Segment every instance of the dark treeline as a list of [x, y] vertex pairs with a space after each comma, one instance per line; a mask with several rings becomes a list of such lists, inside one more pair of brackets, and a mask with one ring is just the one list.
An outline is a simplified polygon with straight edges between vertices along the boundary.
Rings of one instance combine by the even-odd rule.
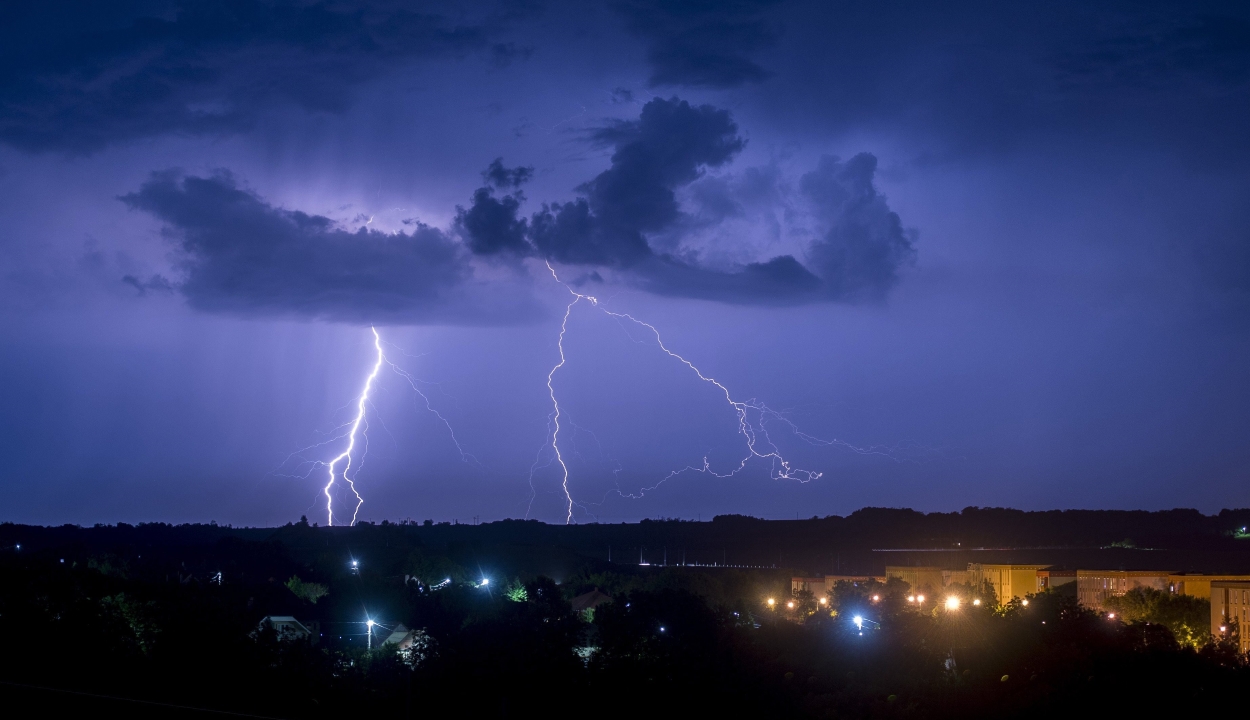
[[[1250, 555], [1236, 533], [1250, 523], [1250, 510], [1225, 510], [1213, 516], [1186, 509], [1155, 512], [1078, 510], [1034, 512], [991, 508], [969, 508], [957, 513], [923, 513], [902, 509], [865, 508], [845, 517], [833, 516], [803, 520], [762, 520], [741, 516], [718, 516], [711, 521], [651, 520], [627, 524], [550, 525], [534, 521], [507, 520], [476, 525], [426, 522], [323, 528], [315, 535], [301, 533], [293, 526], [272, 529], [195, 525], [171, 526], [159, 524], [100, 526], [92, 528], [0, 525], [0, 546], [104, 548], [118, 545], [163, 553], [167, 548], [205, 546], [224, 538], [280, 541], [305, 560], [331, 546], [385, 555], [388, 543], [397, 542], [480, 549], [493, 560], [557, 578], [574, 570], [586, 557], [623, 564], [721, 564], [787, 568], [810, 573], [879, 573], [886, 564], [936, 564], [957, 567], [967, 562], [1036, 562], [1089, 567], [1219, 572], [1250, 571]], [[929, 552], [878, 552], [909, 549]]]
[[[974, 607], [975, 588], [963, 588], [961, 608], [916, 607], [901, 580], [862, 588], [843, 583], [822, 603], [808, 593], [791, 594], [787, 571], [720, 568], [632, 566], [576, 555], [556, 544], [491, 542], [460, 533], [485, 532], [491, 527], [377, 525], [338, 530], [300, 523], [269, 532], [156, 526], [53, 530], [0, 551], [0, 703], [42, 707], [48, 714], [123, 712], [132, 717], [208, 717], [206, 710], [283, 718], [367, 716], [412, 717], [449, 712], [475, 717], [520, 717], [542, 712], [586, 712], [605, 718], [708, 713], [766, 718], [1002, 718], [1135, 713], [1145, 717], [1225, 705], [1243, 694], [1250, 672], [1232, 644], [1181, 642], [1165, 624], [1114, 620], [1078, 607], [1070, 596], [1044, 594], [1000, 608], [990, 595]], [[311, 638], [282, 637], [261, 618], [290, 614], [316, 631]], [[577, 613], [570, 601], [596, 589], [615, 599]], [[406, 650], [383, 641], [401, 624], [412, 630]], [[499, 523], [494, 531], [525, 533], [532, 523]], [[559, 583], [540, 569], [553, 563], [566, 565]], [[378, 624], [370, 640], [365, 618]]]

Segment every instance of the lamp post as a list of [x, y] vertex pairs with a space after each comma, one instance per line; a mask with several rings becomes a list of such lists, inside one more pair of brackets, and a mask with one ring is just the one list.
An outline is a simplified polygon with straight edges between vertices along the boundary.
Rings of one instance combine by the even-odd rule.
[[372, 642], [372, 629], [375, 623], [371, 618], [366, 621], [368, 636], [367, 647], [371, 652]]

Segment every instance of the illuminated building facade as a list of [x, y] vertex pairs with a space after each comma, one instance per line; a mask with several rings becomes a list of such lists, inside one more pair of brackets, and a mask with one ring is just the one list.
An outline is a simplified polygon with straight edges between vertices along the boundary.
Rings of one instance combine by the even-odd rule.
[[1239, 648], [1242, 653], [1250, 652], [1250, 581], [1223, 581], [1218, 580], [1210, 582], [1211, 620], [1211, 632], [1214, 637], [1227, 637], [1233, 630], [1233, 622], [1236, 622], [1239, 639]]
[[1168, 571], [1124, 571], [1102, 570], [1077, 570], [1077, 594], [1080, 604], [1095, 610], [1102, 610], [1105, 602], [1109, 598], [1123, 595], [1134, 588], [1147, 587], [1162, 591], [1169, 591], [1171, 587], [1170, 578], [1175, 574]]
[[1036, 571], [1036, 592], [1044, 592], [1048, 590], [1058, 591], [1071, 589], [1075, 591], [1075, 584], [1077, 580], [1077, 571], [1068, 569], [1044, 568]]
[[974, 587], [979, 587], [986, 581], [994, 588], [999, 604], [1005, 604], [1014, 599], [1022, 599], [1027, 595], [1037, 592], [1037, 573], [1050, 565], [1030, 565], [971, 563], [968, 567], [969, 580]]
[[851, 575], [825, 575], [821, 576], [792, 577], [792, 592], [797, 592], [805, 589], [810, 591], [814, 597], [819, 598], [828, 594], [834, 587], [837, 582], [842, 581], [860, 584], [872, 581], [883, 583], [887, 580], [887, 576]]
[[1210, 598], [1212, 591], [1212, 583], [1219, 581], [1250, 582], [1250, 575], [1213, 575], [1193, 573], [1186, 573], [1182, 574], [1174, 574], [1169, 577], [1170, 590], [1174, 593], [1201, 598]]

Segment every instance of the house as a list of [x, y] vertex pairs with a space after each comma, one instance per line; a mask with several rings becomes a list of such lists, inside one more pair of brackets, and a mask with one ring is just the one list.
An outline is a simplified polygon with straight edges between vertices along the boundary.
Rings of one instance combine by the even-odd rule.
[[312, 627], [301, 622], [292, 616], [267, 616], [259, 623], [258, 632], [268, 626], [272, 627], [280, 640], [300, 640], [311, 639], [314, 643], [319, 637], [319, 623], [311, 623]]
[[598, 606], [605, 603], [612, 602], [613, 598], [605, 593], [601, 592], [597, 588], [589, 592], [578, 596], [572, 599], [571, 604], [574, 612], [578, 613], [593, 609]]

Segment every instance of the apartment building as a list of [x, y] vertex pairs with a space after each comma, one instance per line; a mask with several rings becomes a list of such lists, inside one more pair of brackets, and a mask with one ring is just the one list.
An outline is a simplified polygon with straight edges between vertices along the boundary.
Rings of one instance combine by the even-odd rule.
[[1240, 651], [1244, 653], [1250, 651], [1250, 581], [1225, 581], [1217, 580], [1211, 582], [1209, 590], [1211, 605], [1211, 632], [1214, 637], [1227, 637], [1233, 630], [1233, 621], [1237, 625]]
[[1101, 611], [1107, 598], [1123, 595], [1133, 588], [1148, 587], [1156, 590], [1167, 591], [1171, 590], [1171, 578], [1175, 573], [1168, 571], [1124, 571], [1102, 570], [1078, 570], [1076, 578], [1078, 600], [1081, 605]]

